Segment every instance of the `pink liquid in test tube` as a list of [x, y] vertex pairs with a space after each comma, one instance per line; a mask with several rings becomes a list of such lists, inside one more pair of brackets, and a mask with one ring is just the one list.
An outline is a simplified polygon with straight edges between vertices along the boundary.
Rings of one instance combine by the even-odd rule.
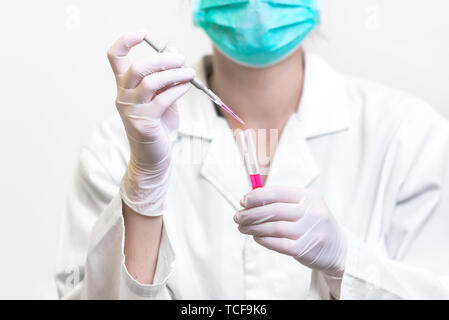
[[253, 190], [259, 188], [263, 187], [263, 184], [258, 165], [256, 151], [253, 139], [250, 130], [240, 132], [240, 139], [245, 163], [250, 179]]
[[250, 175], [251, 185], [252, 183], [252, 188], [253, 190], [258, 188], [262, 188], [263, 186], [262, 179], [260, 174], [252, 174], [254, 175]]

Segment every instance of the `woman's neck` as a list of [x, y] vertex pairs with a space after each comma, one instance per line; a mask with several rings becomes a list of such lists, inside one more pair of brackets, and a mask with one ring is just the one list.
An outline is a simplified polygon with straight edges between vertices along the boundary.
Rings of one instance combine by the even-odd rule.
[[[212, 63], [213, 67], [213, 73], [210, 80], [213, 91], [235, 112], [246, 122], [245, 128], [257, 129], [277, 129], [280, 133], [290, 116], [296, 111], [300, 101], [302, 92], [304, 75], [304, 56], [301, 48], [296, 51], [284, 60], [273, 66], [259, 69], [242, 66], [232, 61], [214, 48]], [[224, 114], [232, 129], [243, 128], [244, 127], [228, 115]]]

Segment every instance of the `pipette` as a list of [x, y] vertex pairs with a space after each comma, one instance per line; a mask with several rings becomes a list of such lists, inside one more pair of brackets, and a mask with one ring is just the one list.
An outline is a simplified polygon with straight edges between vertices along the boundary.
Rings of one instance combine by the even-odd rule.
[[253, 138], [251, 130], [240, 131], [240, 142], [244, 159], [245, 164], [248, 172], [253, 190], [259, 188], [263, 187], [263, 185], [258, 163], [257, 159], [257, 155]]
[[[232, 111], [228, 106], [224, 104], [222, 100], [199, 79], [195, 77], [195, 78], [189, 82], [198, 89], [202, 91], [216, 104], [238, 121], [245, 126], [245, 122]], [[165, 51], [167, 47], [161, 47], [154, 42], [147, 34], [144, 38], [144, 41], [150, 45], [154, 50], [160, 53]]]

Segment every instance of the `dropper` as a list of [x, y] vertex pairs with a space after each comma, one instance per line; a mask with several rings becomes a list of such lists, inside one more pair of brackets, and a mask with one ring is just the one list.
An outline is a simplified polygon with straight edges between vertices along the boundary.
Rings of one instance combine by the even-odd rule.
[[[245, 126], [245, 122], [231, 110], [228, 106], [224, 104], [222, 100], [211, 90], [199, 79], [196, 77], [189, 82], [198, 89], [202, 91], [216, 104], [238, 121]], [[144, 41], [150, 45], [154, 50], [160, 53], [165, 51], [167, 47], [161, 47], [156, 44], [147, 34], [144, 38]]]

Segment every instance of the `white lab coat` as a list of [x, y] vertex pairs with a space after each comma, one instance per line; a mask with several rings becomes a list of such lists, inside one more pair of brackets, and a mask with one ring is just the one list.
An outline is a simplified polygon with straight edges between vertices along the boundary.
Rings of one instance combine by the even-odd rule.
[[[320, 192], [348, 238], [348, 252], [341, 292], [341, 299], [449, 298], [449, 127], [447, 122], [419, 99], [372, 83], [339, 74], [317, 56], [306, 55], [305, 87], [298, 112], [291, 116], [282, 134], [266, 185], [280, 185], [312, 188]], [[131, 277], [123, 262], [124, 225], [121, 200], [117, 191], [129, 157], [128, 144], [122, 124], [117, 115], [102, 123], [87, 146], [83, 147], [73, 188], [70, 194], [62, 234], [61, 252], [56, 280], [60, 296], [67, 298], [140, 299], [329, 299], [329, 290], [320, 273], [309, 269], [290, 257], [266, 249], [238, 231], [233, 217], [242, 196], [251, 189], [242, 161], [235, 163], [228, 158], [241, 159], [232, 134], [224, 119], [217, 115], [209, 100], [197, 90], [192, 90], [180, 102], [180, 131], [173, 152], [175, 161], [164, 216], [164, 226], [154, 285], [143, 285]]]

